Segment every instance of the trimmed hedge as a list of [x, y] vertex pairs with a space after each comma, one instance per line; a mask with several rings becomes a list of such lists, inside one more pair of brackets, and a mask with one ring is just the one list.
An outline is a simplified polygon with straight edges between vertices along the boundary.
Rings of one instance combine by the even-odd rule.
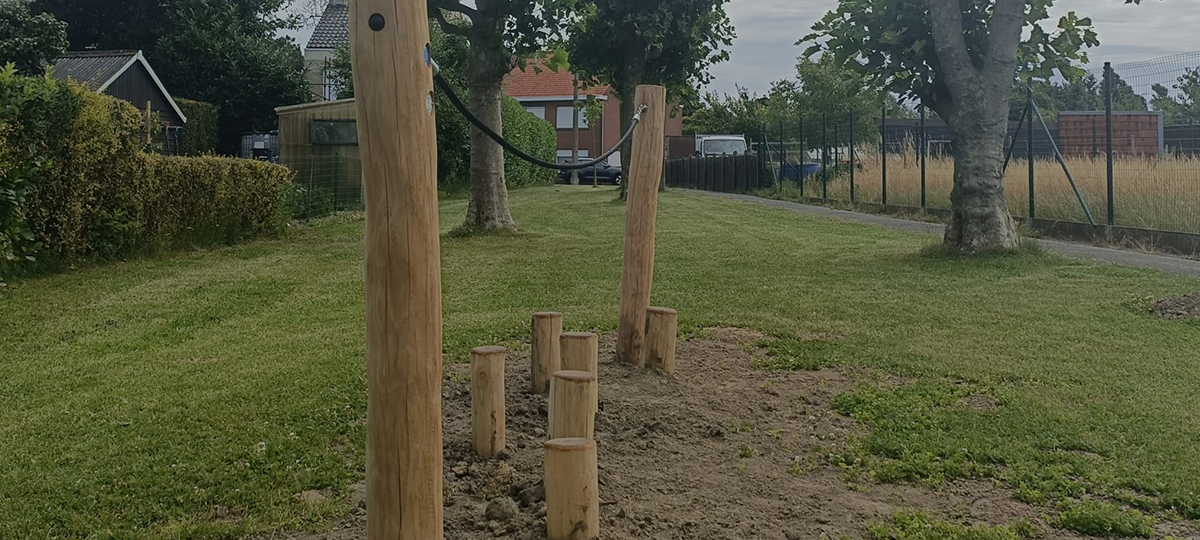
[[[505, 96], [502, 105], [503, 136], [518, 148], [544, 161], [556, 162], [557, 135], [553, 126], [548, 122], [530, 113], [515, 99]], [[526, 162], [506, 151], [505, 156], [505, 174], [506, 182], [509, 187], [520, 187], [540, 184], [553, 183], [557, 173]]]
[[[50, 119], [26, 119], [7, 122], [0, 116], [0, 156], [20, 156], [20, 161], [44, 165], [12, 215], [23, 224], [33, 242], [37, 264], [69, 264], [83, 261], [110, 259], [167, 249], [230, 243], [256, 236], [281, 232], [288, 217], [281, 203], [285, 189], [291, 184], [291, 173], [286, 168], [258, 161], [213, 157], [170, 157], [147, 153], [140, 111], [124, 101], [94, 93], [77, 85], [42, 79], [13, 78], [6, 81], [0, 75], [0, 111], [10, 107], [13, 93], [5, 91], [5, 85], [44, 85], [52, 96], [60, 88], [66, 97], [56, 97], [53, 107], [40, 107]], [[35, 263], [21, 261], [26, 269]], [[54, 130], [44, 127], [62, 124]], [[24, 142], [19, 148], [11, 143]]]
[[180, 98], [176, 98], [175, 102], [187, 118], [187, 122], [180, 131], [179, 140], [179, 154], [186, 156], [196, 156], [214, 153], [219, 143], [219, 107], [210, 103]]

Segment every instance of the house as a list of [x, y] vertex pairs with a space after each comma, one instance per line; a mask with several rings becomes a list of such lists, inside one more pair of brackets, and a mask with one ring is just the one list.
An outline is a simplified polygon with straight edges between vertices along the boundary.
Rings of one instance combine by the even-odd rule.
[[311, 93], [318, 101], [336, 100], [339, 88], [332, 78], [331, 64], [339, 47], [349, 45], [349, 11], [348, 0], [330, 0], [327, 5], [312, 35], [306, 45], [304, 53], [306, 69]]
[[[573, 148], [573, 90], [576, 78], [571, 72], [553, 70], [538, 66], [529, 66], [525, 69], [516, 68], [506, 77], [504, 89], [505, 93], [522, 104], [527, 111], [551, 123], [557, 131], [557, 156], [560, 163], [570, 162]], [[595, 127], [588, 124], [584, 114], [580, 112], [579, 155], [581, 161], [600, 155], [617, 144], [622, 136], [620, 125], [620, 104], [614, 91], [609, 86], [597, 86], [580, 90], [580, 100], [590, 99], [602, 101], [603, 105], [600, 120]], [[665, 133], [667, 137], [682, 135], [682, 115], [675, 114], [667, 119]], [[608, 159], [609, 164], [619, 165], [622, 159], [619, 150]]]
[[178, 147], [178, 133], [188, 119], [159, 79], [141, 51], [119, 50], [115, 51], [88, 51], [68, 52], [57, 60], [52, 71], [52, 76], [57, 79], [74, 81], [98, 93], [114, 97], [129, 102], [144, 113], [147, 109], [158, 116], [162, 126], [153, 136], [154, 141], [162, 145], [164, 153], [173, 154]]

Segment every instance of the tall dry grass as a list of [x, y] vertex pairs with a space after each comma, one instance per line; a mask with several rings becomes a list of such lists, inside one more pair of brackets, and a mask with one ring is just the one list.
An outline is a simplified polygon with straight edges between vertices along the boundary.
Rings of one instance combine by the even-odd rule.
[[[1116, 161], [1114, 174], [1115, 220], [1118, 225], [1141, 228], [1200, 233], [1200, 156], [1168, 156], [1164, 157], [1121, 157]], [[1057, 161], [1037, 159], [1034, 164], [1036, 214], [1038, 218], [1086, 222], [1086, 217], [1065, 174]], [[920, 207], [920, 162], [915, 147], [910, 146], [905, 152], [888, 154], [887, 188], [889, 205]], [[1103, 225], [1107, 218], [1107, 166], [1103, 156], [1095, 159], [1088, 157], [1067, 157], [1066, 162], [1096, 222]], [[950, 208], [950, 195], [953, 184], [953, 159], [948, 156], [930, 156], [927, 160], [926, 201], [929, 208]], [[858, 156], [861, 164], [855, 175], [856, 201], [882, 203], [882, 167], [879, 152], [865, 152]], [[1029, 212], [1029, 186], [1028, 161], [1015, 158], [1008, 168], [1004, 183], [1010, 211], [1014, 216], [1027, 217]], [[835, 200], [849, 200], [849, 173], [844, 171], [828, 181], [828, 197]], [[814, 178], [807, 181], [805, 195], [821, 197], [821, 180]]]

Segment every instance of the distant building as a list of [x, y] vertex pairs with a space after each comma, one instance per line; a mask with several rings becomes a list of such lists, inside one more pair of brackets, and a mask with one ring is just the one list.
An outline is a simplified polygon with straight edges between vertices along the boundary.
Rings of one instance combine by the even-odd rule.
[[[551, 123], [557, 130], [557, 156], [560, 163], [569, 162], [572, 155], [573, 138], [572, 109], [574, 75], [570, 72], [530, 67], [523, 70], [515, 69], [505, 78], [504, 92], [522, 104], [527, 111]], [[595, 126], [589, 126], [584, 115], [580, 111], [580, 160], [584, 161], [601, 154], [616, 145], [622, 135], [620, 127], [620, 104], [614, 91], [608, 86], [597, 86], [580, 90], [580, 101], [590, 98], [604, 102], [600, 122]], [[669, 137], [682, 135], [682, 116], [677, 114], [667, 118], [665, 135]], [[622, 159], [619, 150], [608, 159], [609, 164], [619, 165]]]
[[62, 80], [72, 80], [98, 93], [111, 96], [129, 102], [144, 113], [147, 108], [158, 116], [162, 126], [154, 136], [155, 141], [162, 145], [164, 153], [174, 154], [178, 147], [178, 132], [188, 120], [155, 73], [141, 51], [119, 50], [115, 51], [88, 51], [68, 52], [57, 60], [52, 71], [52, 77]]
[[348, 0], [330, 0], [305, 48], [304, 54], [311, 94], [318, 100], [335, 100], [340, 89], [332, 78], [331, 66], [338, 46], [349, 46], [349, 11]]

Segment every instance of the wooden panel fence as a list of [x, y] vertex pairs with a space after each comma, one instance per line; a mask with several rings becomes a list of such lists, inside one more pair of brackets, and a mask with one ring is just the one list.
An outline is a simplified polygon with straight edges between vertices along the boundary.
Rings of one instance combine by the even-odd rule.
[[704, 157], [698, 156], [666, 161], [665, 176], [668, 186], [673, 187], [722, 192], [749, 192], [760, 188], [765, 185], [761, 178], [760, 159], [756, 154], [709, 156]]

